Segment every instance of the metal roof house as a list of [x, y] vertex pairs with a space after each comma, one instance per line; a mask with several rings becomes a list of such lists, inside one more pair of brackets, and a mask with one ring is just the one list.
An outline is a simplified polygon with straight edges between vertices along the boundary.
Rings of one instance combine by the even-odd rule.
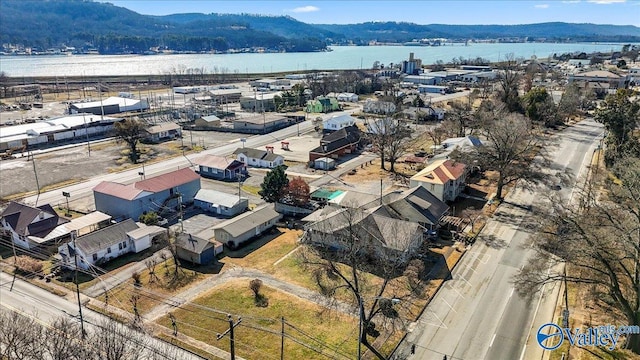
[[206, 189], [199, 190], [194, 199], [194, 204], [196, 207], [215, 214], [223, 216], [230, 217], [240, 214], [248, 209], [248, 199], [243, 197], [214, 190]]
[[215, 242], [211, 242], [205, 239], [185, 233], [181, 233], [177, 238], [175, 244], [178, 258], [199, 265], [205, 265], [209, 264], [215, 260], [217, 254], [222, 253], [223, 249], [222, 244]]
[[240, 246], [244, 243], [270, 229], [282, 218], [282, 215], [276, 211], [273, 204], [269, 204], [252, 211], [250, 211], [219, 224], [214, 227], [215, 239], [227, 245], [229, 248], [234, 249]]
[[182, 203], [191, 203], [195, 195], [200, 189], [200, 176], [188, 167], [127, 185], [108, 181], [103, 181], [93, 188], [96, 210], [106, 213], [117, 219], [125, 219], [130, 218], [136, 220], [144, 213], [153, 211], [160, 214], [168, 212], [173, 212], [181, 198]]
[[284, 165], [284, 158], [282, 155], [274, 154], [272, 150], [268, 151], [250, 148], [239, 148], [234, 151], [233, 155], [237, 155], [237, 160], [243, 163], [247, 166], [269, 168], [274, 168], [281, 165]]
[[160, 142], [166, 140], [171, 140], [182, 136], [182, 131], [181, 127], [177, 124], [172, 122], [166, 122], [146, 128], [144, 131], [146, 135], [144, 140], [148, 142]]
[[241, 175], [246, 173], [246, 165], [242, 162], [238, 160], [230, 160], [222, 156], [210, 155], [204, 155], [194, 160], [194, 163], [199, 166], [199, 174], [204, 177], [211, 178], [219, 180], [236, 181], [240, 179]]
[[130, 219], [124, 221], [77, 238], [76, 239], [59, 247], [58, 251], [62, 259], [63, 265], [68, 268], [75, 268], [75, 256], [77, 253], [77, 261], [78, 267], [86, 270], [94, 265], [111, 260], [115, 258], [131, 252], [137, 253], [147, 249], [151, 246], [151, 238], [166, 231], [166, 229], [156, 226], [147, 226], [141, 223], [137, 223]]

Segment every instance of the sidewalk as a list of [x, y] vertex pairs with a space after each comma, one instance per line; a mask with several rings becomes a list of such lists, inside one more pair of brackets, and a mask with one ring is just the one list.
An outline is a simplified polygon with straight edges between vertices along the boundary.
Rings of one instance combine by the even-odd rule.
[[[318, 293], [298, 285], [287, 283], [259, 270], [250, 269], [239, 267], [235, 267], [226, 271], [219, 275], [215, 275], [202, 281], [196, 285], [172, 297], [170, 300], [175, 305], [163, 304], [158, 306], [142, 317], [147, 321], [154, 321], [170, 312], [173, 308], [192, 301], [205, 294], [209, 290], [216, 286], [221, 285], [231, 280], [236, 280], [242, 278], [250, 279], [257, 278], [263, 281], [264, 285], [266, 285], [308, 301], [324, 306], [330, 305], [325, 297]], [[343, 313], [356, 316], [356, 312], [355, 308], [347, 303], [337, 302], [332, 307]]]
[[140, 272], [146, 269], [145, 261], [155, 259], [159, 264], [162, 260], [160, 254], [163, 252], [169, 252], [165, 249], [161, 249], [153, 254], [153, 255], [141, 261], [133, 263], [120, 271], [117, 271], [114, 275], [105, 274], [99, 277], [99, 281], [95, 284], [84, 290], [83, 293], [88, 296], [95, 298], [125, 282], [132, 277], [133, 272]]

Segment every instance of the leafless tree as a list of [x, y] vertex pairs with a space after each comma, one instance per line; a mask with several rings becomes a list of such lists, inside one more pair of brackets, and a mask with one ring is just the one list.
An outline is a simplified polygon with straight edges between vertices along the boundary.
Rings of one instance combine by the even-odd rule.
[[130, 327], [111, 320], [104, 320], [97, 324], [97, 331], [92, 333], [88, 341], [94, 348], [96, 352], [101, 355], [101, 359], [108, 360], [137, 360], [143, 358], [144, 350], [146, 345], [145, 338], [140, 336], [139, 332]]
[[386, 170], [385, 165], [387, 159], [390, 164], [390, 171], [395, 173], [395, 164], [400, 157], [404, 154], [410, 145], [409, 139], [411, 135], [411, 131], [403, 121], [389, 117], [378, 119], [368, 119], [367, 124], [369, 131], [368, 139], [377, 151], [381, 158], [381, 169]]
[[[577, 203], [571, 204], [552, 198], [548, 205], [539, 207], [540, 229], [534, 243], [537, 253], [516, 277], [515, 282], [520, 293], [531, 294], [545, 284], [562, 281], [588, 285], [590, 299], [606, 313], [613, 317], [612, 321], [625, 319], [628, 326], [640, 326], [640, 158], [626, 158], [613, 169], [620, 180], [619, 184], [606, 180], [589, 183], [579, 191]], [[640, 355], [640, 334], [627, 335], [626, 347]], [[553, 270], [561, 263], [567, 264], [567, 272]]]
[[469, 131], [475, 129], [474, 120], [471, 104], [453, 101], [448, 103], [451, 107], [451, 110], [447, 112], [445, 121], [448, 124], [443, 126], [451, 136], [458, 137], [465, 137]]
[[[350, 294], [362, 325], [361, 343], [366, 347], [379, 359], [385, 359], [384, 355], [370, 343], [367, 336], [377, 336], [380, 332], [377, 325], [392, 330], [401, 322], [394, 299], [401, 299], [399, 306], [409, 306], [409, 294], [395, 292], [399, 289], [390, 285], [394, 280], [402, 275], [408, 260], [416, 251], [422, 235], [422, 229], [417, 224], [386, 218], [378, 219], [360, 209], [348, 208], [339, 210], [336, 214], [310, 225], [302, 240], [304, 246], [299, 253], [301, 262], [313, 275], [320, 292], [329, 299], [337, 300], [335, 296], [345, 291]], [[380, 282], [369, 282], [367, 273], [380, 277]]]
[[482, 209], [477, 209], [473, 207], [469, 207], [465, 209], [460, 213], [460, 218], [467, 220], [471, 226], [471, 232], [474, 232], [475, 226], [478, 220], [482, 219], [484, 216]]
[[466, 164], [480, 166], [481, 168], [498, 172], [496, 198], [501, 200], [504, 186], [522, 179], [530, 183], [538, 183], [548, 179], [541, 170], [548, 162], [545, 151], [545, 139], [533, 128], [529, 121], [520, 114], [508, 113], [497, 109], [485, 112], [480, 115], [482, 119], [481, 132], [487, 140], [483, 145], [476, 147], [470, 152], [458, 152], [459, 160]]
[[158, 262], [154, 259], [148, 259], [144, 262], [149, 274], [149, 278], [148, 282], [150, 283], [154, 283], [158, 281], [159, 281], [159, 279], [156, 274], [155, 272], [155, 268]]
[[62, 317], [55, 320], [50, 327], [42, 329], [44, 333], [43, 342], [47, 345], [42, 347], [46, 354], [53, 360], [81, 360], [93, 358], [90, 347], [83, 343], [81, 337], [81, 329], [78, 323], [67, 318]]
[[0, 358], [4, 359], [29, 360], [42, 358], [44, 350], [39, 339], [40, 335], [40, 325], [35, 321], [33, 317], [25, 316], [13, 311], [0, 311]]
[[434, 145], [434, 148], [441, 145], [443, 140], [445, 140], [447, 136], [447, 130], [443, 122], [442, 126], [440, 126], [434, 127], [426, 131], [427, 136], [431, 139]]
[[523, 109], [518, 92], [521, 78], [520, 74], [516, 68], [516, 62], [512, 53], [505, 55], [506, 62], [505, 60], [502, 71], [498, 77], [498, 98], [506, 107], [509, 112], [515, 112], [522, 113]]

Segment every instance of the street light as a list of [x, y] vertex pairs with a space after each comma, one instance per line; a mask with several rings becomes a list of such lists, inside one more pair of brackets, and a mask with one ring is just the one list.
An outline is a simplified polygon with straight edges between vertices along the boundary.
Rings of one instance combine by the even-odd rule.
[[[358, 295], [359, 317], [358, 345], [357, 354], [357, 360], [361, 360], [361, 347], [363, 335], [364, 306], [363, 301], [366, 300], [362, 298], [362, 296]], [[389, 298], [378, 296], [379, 297], [368, 298], [367, 300], [389, 300], [391, 303], [391, 305], [395, 305], [400, 304], [401, 300], [397, 298]]]

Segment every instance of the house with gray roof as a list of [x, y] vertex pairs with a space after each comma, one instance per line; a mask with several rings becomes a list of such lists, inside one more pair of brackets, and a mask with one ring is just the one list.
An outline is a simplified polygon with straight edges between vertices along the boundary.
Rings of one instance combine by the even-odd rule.
[[282, 218], [282, 215], [275, 210], [274, 204], [268, 204], [255, 210], [247, 212], [214, 226], [215, 239], [220, 242], [226, 244], [229, 248], [234, 249], [251, 239], [261, 234], [275, 226], [276, 222]]
[[194, 199], [194, 206], [208, 212], [215, 213], [213, 214], [229, 217], [233, 217], [247, 210], [248, 208], [248, 199], [240, 196], [210, 189], [200, 189]]
[[103, 263], [131, 252], [136, 253], [140, 252], [149, 248], [153, 237], [166, 231], [164, 228], [157, 226], [147, 226], [141, 223], [137, 223], [130, 219], [124, 221], [79, 237], [59, 247], [58, 251], [62, 259], [63, 266], [74, 270], [77, 256], [77, 265], [81, 268], [87, 270], [94, 265]]
[[209, 264], [215, 260], [217, 254], [222, 253], [223, 249], [223, 245], [217, 242], [212, 242], [202, 238], [185, 233], [181, 233], [177, 238], [175, 244], [178, 258], [199, 265], [204, 265]]
[[[385, 216], [391, 218], [413, 222], [417, 223], [428, 229], [433, 229], [439, 225], [444, 216], [448, 214], [449, 210], [449, 206], [443, 202], [425, 188], [421, 186], [417, 186], [406, 190], [389, 193], [382, 197], [382, 204], [376, 201], [370, 204], [365, 204], [364, 208], [371, 209], [369, 213]], [[370, 207], [375, 204], [373, 208]]]
[[237, 148], [233, 154], [237, 156], [237, 160], [243, 163], [247, 166], [255, 167], [270, 168], [274, 168], [284, 164], [284, 156], [273, 153], [273, 149], [269, 149], [268, 151], [250, 148]]
[[309, 245], [322, 248], [339, 254], [343, 252], [360, 256], [366, 261], [372, 263], [390, 263], [396, 265], [406, 264], [418, 250], [422, 244], [426, 229], [418, 223], [396, 219], [368, 212], [359, 208], [357, 209], [342, 209], [329, 213], [317, 221], [305, 226], [305, 233], [300, 241]]
[[69, 222], [69, 220], [58, 216], [53, 208], [47, 204], [35, 207], [12, 201], [4, 211], [0, 215], [0, 224], [2, 229], [5, 234], [10, 236], [16, 245], [26, 249], [32, 249], [36, 247], [46, 245], [68, 235], [68, 234], [60, 234], [60, 237], [56, 237], [54, 231], [58, 226]]

